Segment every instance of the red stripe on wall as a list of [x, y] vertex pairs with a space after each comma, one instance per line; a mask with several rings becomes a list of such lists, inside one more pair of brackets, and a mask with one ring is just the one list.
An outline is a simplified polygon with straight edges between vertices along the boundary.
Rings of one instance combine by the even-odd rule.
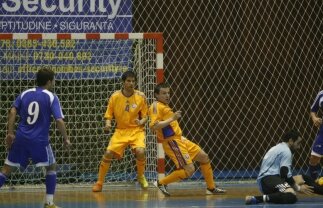
[[129, 39], [129, 34], [127, 33], [116, 33], [115, 35], [115, 39]]
[[87, 34], [86, 35], [86, 39], [92, 39], [99, 40], [100, 38], [100, 33], [89, 33]]
[[159, 158], [158, 157], [157, 166], [157, 172], [160, 173], [165, 173], [165, 159]]
[[61, 33], [62, 34], [57, 34], [57, 39], [71, 39], [71, 34], [67, 34]]
[[28, 34], [27, 38], [30, 39], [42, 39], [42, 34]]
[[156, 80], [157, 84], [164, 82], [164, 70], [162, 69], [156, 69]]
[[6, 34], [0, 34], [0, 39], [13, 39], [13, 34], [9, 33], [11, 34], [8, 33]]

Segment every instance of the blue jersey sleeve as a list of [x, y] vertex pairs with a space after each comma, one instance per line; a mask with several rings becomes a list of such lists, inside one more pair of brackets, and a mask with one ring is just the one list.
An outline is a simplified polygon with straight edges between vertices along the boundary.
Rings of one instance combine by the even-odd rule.
[[55, 119], [56, 120], [62, 118], [64, 118], [64, 116], [62, 112], [61, 106], [58, 98], [55, 94], [54, 97], [54, 99], [52, 104], [51, 106], [51, 110], [53, 115]]
[[323, 99], [323, 91], [320, 91], [317, 95], [311, 107], [311, 112], [318, 112], [321, 107], [322, 109]]

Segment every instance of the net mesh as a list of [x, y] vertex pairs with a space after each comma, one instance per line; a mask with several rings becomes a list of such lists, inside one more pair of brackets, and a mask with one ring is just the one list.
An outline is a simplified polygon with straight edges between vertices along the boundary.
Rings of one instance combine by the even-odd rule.
[[[164, 40], [164, 64], [166, 81], [170, 83], [172, 88], [172, 96], [171, 105], [174, 109], [183, 111], [183, 116], [180, 121], [184, 134], [193, 141], [201, 145], [209, 155], [217, 178], [238, 180], [255, 177], [264, 153], [279, 140], [281, 136], [287, 129], [296, 128], [303, 134], [304, 139], [303, 148], [294, 156], [295, 172], [307, 171], [310, 148], [316, 132], [309, 118], [309, 108], [322, 84], [319, 78], [323, 76], [322, 63], [322, 1], [311, 0], [305, 1], [272, 1], [252, 0], [236, 1], [232, 0], [216, 1], [203, 0], [198, 2], [182, 0], [174, 1], [142, 1], [134, 0], [132, 4], [133, 16], [133, 32], [163, 32]], [[84, 98], [79, 101], [71, 102], [60, 97], [66, 108], [70, 106], [79, 106], [78, 113], [96, 111], [96, 125], [102, 125], [103, 103], [97, 109], [87, 108], [85, 103], [100, 96], [105, 100], [109, 95], [101, 89], [101, 85], [107, 86], [104, 81], [82, 80], [75, 80], [72, 88], [77, 95], [84, 91]], [[5, 114], [16, 94], [32, 84], [18, 80], [10, 86], [1, 81], [1, 121], [0, 136], [5, 137]], [[90, 147], [89, 140], [78, 132], [71, 130], [71, 135], [80, 139], [79, 145], [88, 151], [94, 159], [85, 159], [84, 164], [92, 162], [96, 163], [91, 170], [95, 173], [102, 151], [102, 144]], [[75, 116], [68, 119], [69, 129], [76, 128], [73, 119], [82, 119]], [[173, 163], [167, 159], [166, 168], [167, 172], [174, 169]], [[144, 85], [152, 79], [149, 75], [144, 75], [141, 83]], [[85, 85], [89, 83], [99, 89], [90, 92]], [[93, 138], [105, 137], [99, 129]], [[1, 145], [0, 157], [5, 158], [5, 149]], [[202, 180], [198, 170], [192, 178]], [[65, 157], [73, 159], [79, 156], [75, 153]], [[153, 160], [156, 156], [155, 152], [148, 152]], [[91, 122], [83, 124], [91, 126]]]
[[[134, 31], [164, 31], [165, 65], [165, 76], [172, 88], [171, 104], [175, 109], [184, 112], [180, 122], [184, 135], [202, 146], [209, 155], [215, 170], [214, 174], [217, 178], [238, 180], [256, 177], [263, 155], [269, 148], [277, 143], [286, 129], [297, 128], [303, 134], [304, 140], [303, 147], [294, 157], [295, 172], [307, 172], [311, 145], [315, 137], [316, 129], [309, 118], [309, 109], [317, 93], [321, 90], [322, 64], [322, 17], [322, 2], [313, 0], [297, 2], [291, 0], [283, 1], [249, 1], [207, 1], [193, 2], [181, 0], [169, 2], [157, 1], [155, 3], [138, 1], [134, 8]], [[172, 163], [167, 161], [167, 170], [172, 170]], [[197, 169], [196, 178], [201, 179]]]
[[[121, 89], [120, 74], [126, 70], [134, 70], [138, 75], [139, 89], [149, 96], [147, 101], [152, 102], [152, 92], [155, 81], [156, 45], [155, 40], [72, 40], [74, 47], [70, 49], [63, 51], [64, 55], [59, 55], [63, 52], [57, 47], [38, 47], [46, 44], [41, 43], [48, 40], [33, 40], [30, 47], [20, 47], [18, 42], [26, 43], [30, 40], [13, 40], [9, 42], [14, 47], [3, 47], [2, 54], [12, 60], [12, 66], [20, 69], [16, 74], [8, 73], [2, 73], [1, 88], [1, 98], [4, 105], [1, 109], [1, 137], [5, 138], [6, 120], [6, 114], [16, 96], [23, 90], [34, 87], [34, 72], [43, 66], [53, 69], [57, 75], [53, 91], [58, 95], [64, 113], [68, 131], [73, 144], [69, 151], [63, 148], [60, 134], [52, 122], [51, 139], [52, 147], [56, 155], [58, 166], [58, 182], [65, 183], [75, 182], [80, 183], [92, 182], [96, 180], [99, 163], [111, 136], [103, 132], [104, 123], [103, 116], [106, 110], [107, 101], [111, 94], [117, 90]], [[107, 182], [123, 181], [132, 182], [136, 179], [136, 172], [135, 161], [131, 149], [126, 149], [124, 158], [119, 161], [113, 161], [107, 178]], [[40, 182], [44, 171], [31, 165], [24, 171], [17, 170], [11, 176], [10, 180], [11, 184], [24, 183], [35, 183]], [[156, 177], [156, 143], [151, 133], [147, 129], [147, 160], [146, 177], [151, 180]], [[20, 61], [12, 55], [7, 54], [17, 54], [21, 57], [29, 58], [24, 54], [28, 54], [32, 57], [40, 56], [36, 63]], [[80, 51], [89, 51], [85, 49], [91, 49], [90, 58], [85, 55], [83, 59], [90, 59], [80, 64], [77, 55]], [[1, 155], [4, 159], [6, 155], [5, 147], [1, 144]], [[52, 40], [56, 45], [60, 45], [63, 40]], [[53, 54], [47, 56], [43, 54]]]

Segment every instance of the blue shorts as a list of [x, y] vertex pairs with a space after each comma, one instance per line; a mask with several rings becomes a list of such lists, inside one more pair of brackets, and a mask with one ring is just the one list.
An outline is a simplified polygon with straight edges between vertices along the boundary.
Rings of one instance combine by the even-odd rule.
[[16, 138], [9, 151], [5, 164], [16, 167], [21, 167], [25, 169], [29, 163], [30, 158], [34, 164], [36, 164], [37, 167], [42, 166], [48, 166], [53, 164], [56, 163], [54, 155], [51, 146], [46, 142], [35, 141], [23, 139], [18, 139]]
[[312, 148], [312, 153], [310, 154], [318, 156], [323, 156], [323, 132], [320, 128], [320, 130], [317, 135], [313, 143]]

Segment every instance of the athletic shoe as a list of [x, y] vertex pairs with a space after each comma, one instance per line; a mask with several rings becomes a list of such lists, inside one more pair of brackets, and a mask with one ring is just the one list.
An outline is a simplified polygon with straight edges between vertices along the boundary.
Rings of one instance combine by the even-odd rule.
[[206, 192], [207, 195], [220, 194], [226, 193], [226, 190], [221, 188], [217, 188], [211, 189], [208, 188], [207, 187]]
[[154, 187], [155, 186], [166, 196], [170, 196], [170, 194], [167, 189], [167, 185], [159, 184], [158, 180], [157, 182], [156, 180], [154, 183]]
[[253, 196], [246, 196], [245, 200], [245, 204], [247, 205], [258, 204], [258, 203], [257, 199]]
[[101, 192], [102, 190], [102, 184], [97, 183], [96, 182], [92, 188], [92, 191], [95, 192]]
[[148, 183], [144, 175], [140, 176], [137, 176], [137, 180], [141, 186], [143, 190], [144, 189], [147, 189], [148, 187]]
[[44, 208], [62, 208], [60, 207], [59, 207], [54, 204], [50, 205], [48, 204], [44, 204]]

